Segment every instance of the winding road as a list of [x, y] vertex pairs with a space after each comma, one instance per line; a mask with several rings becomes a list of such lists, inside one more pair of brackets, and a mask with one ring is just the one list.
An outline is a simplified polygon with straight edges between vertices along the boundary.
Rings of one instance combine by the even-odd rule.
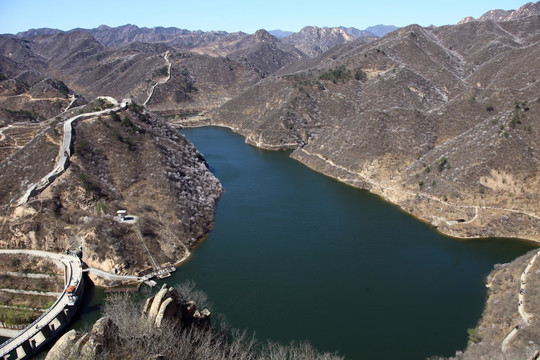
[[54, 262], [63, 264], [65, 271], [65, 288], [51, 308], [50, 308], [37, 319], [14, 337], [0, 345], [0, 356], [3, 357], [17, 348], [41, 331], [41, 329], [47, 326], [56, 319], [58, 315], [68, 307], [73, 306], [72, 302], [67, 293], [67, 289], [72, 286], [78, 287], [81, 283], [83, 273], [82, 268], [82, 263], [78, 257], [67, 255], [54, 253], [38, 250], [10, 249], [0, 249], [0, 254], [27, 254], [33, 256], [42, 257], [50, 260]]

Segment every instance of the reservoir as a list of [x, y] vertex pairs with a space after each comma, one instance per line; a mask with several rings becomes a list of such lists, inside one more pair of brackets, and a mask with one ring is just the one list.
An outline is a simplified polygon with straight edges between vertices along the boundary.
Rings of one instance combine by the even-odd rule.
[[[467, 329], [474, 327], [481, 316], [487, 293], [485, 281], [494, 264], [508, 262], [536, 247], [534, 243], [507, 239], [462, 240], [447, 237], [369, 192], [353, 188], [315, 172], [289, 157], [289, 153], [265, 151], [245, 144], [244, 138], [225, 128], [207, 127], [181, 131], [202, 153], [226, 190], [218, 202], [214, 228], [170, 278], [159, 281], [156, 292], [164, 282], [172, 285], [192, 279], [199, 289], [206, 292], [213, 306], [212, 317], [214, 323], [225, 321], [233, 328], [254, 332], [260, 341], [269, 340], [286, 344], [292, 341], [308, 341], [320, 351], [337, 352], [349, 359], [385, 359], [422, 360], [433, 355], [451, 356], [467, 346]], [[105, 295], [102, 288], [92, 288], [86, 295], [80, 318], [72, 327], [83, 330], [98, 319]]]
[[487, 294], [485, 279], [496, 263], [508, 262], [536, 247], [530, 242], [504, 239], [462, 240], [447, 237], [369, 192], [353, 188], [316, 173], [289, 157], [289, 153], [264, 151], [245, 144], [244, 138], [225, 128], [208, 127], [181, 131], [203, 154], [225, 190], [218, 204], [214, 228], [203, 242], [194, 249], [192, 255], [167, 282], [171, 285], [186, 280], [195, 280], [198, 289], [205, 291], [213, 305], [213, 322], [224, 320], [232, 327], [255, 332], [257, 339], [286, 343], [307, 340], [319, 350], [339, 353], [349, 359], [422, 359], [434, 355], [450, 356], [467, 346], [467, 329], [474, 328], [481, 315]]

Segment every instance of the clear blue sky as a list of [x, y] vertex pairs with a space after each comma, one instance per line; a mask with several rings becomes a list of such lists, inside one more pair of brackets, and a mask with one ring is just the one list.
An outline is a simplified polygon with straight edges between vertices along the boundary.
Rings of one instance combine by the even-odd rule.
[[369, 26], [380, 24], [403, 26], [415, 23], [424, 26], [432, 24], [438, 26], [456, 23], [465, 16], [479, 17], [485, 12], [492, 9], [516, 9], [525, 4], [525, 0], [381, 0], [335, 0], [331, 1], [307, 0], [275, 0], [265, 1], [253, 0], [249, 1], [237, 0], [156, 0], [152, 1], [146, 0], [96, 0], [92, 1], [84, 0], [0, 0], [0, 33], [15, 33], [33, 28], [47, 27], [68, 30], [78, 27], [85, 28], [93, 28], [103, 24], [115, 27], [130, 23], [141, 27], [170, 26], [191, 30], [223, 30], [229, 32], [242, 31], [253, 34], [257, 29], [298, 31], [303, 27], [309, 25], [320, 26], [350, 26], [363, 29]]

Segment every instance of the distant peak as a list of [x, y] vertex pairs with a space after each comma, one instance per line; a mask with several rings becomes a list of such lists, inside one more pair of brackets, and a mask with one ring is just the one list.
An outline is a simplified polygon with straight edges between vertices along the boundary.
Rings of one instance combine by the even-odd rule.
[[[497, 22], [501, 22], [524, 18], [531, 16], [540, 15], [540, 1], [535, 4], [535, 3], [530, 2], [522, 6], [516, 10], [506, 10], [496, 9], [488, 11], [481, 16], [477, 21], [487, 21], [489, 20]], [[463, 24], [471, 21], [475, 21], [474, 17], [468, 16], [459, 21], [458, 24]]]
[[468, 16], [462, 19], [458, 22], [458, 25], [467, 23], [473, 21], [475, 21], [474, 17], [470, 16]]
[[274, 37], [267, 31], [263, 29], [262, 29], [255, 31], [254, 37], [256, 41], [265, 41], [272, 40]]

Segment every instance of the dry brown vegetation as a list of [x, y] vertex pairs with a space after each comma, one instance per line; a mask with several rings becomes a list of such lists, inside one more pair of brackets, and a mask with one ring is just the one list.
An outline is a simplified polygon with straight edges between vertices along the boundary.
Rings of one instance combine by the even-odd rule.
[[31, 308], [46, 309], [50, 307], [56, 300], [56, 297], [48, 296], [44, 295], [36, 296], [35, 295], [31, 296], [20, 294], [8, 293], [0, 292], [0, 303], [9, 306], [19, 306]]
[[63, 275], [63, 269], [58, 267], [53, 263], [45, 259], [23, 254], [0, 254], [0, 272], [7, 272], [38, 273], [42, 274], [59, 275]]
[[[352, 44], [336, 47], [315, 60], [294, 63], [277, 73], [281, 76], [268, 77], [208, 115], [212, 124], [229, 126], [247, 138], [248, 143], [268, 149], [293, 149], [292, 157], [312, 168], [354, 186], [367, 189], [382, 196], [449, 235], [464, 237], [504, 236], [540, 240], [540, 224], [538, 182], [540, 152], [540, 104], [538, 97], [540, 86], [540, 70], [537, 65], [539, 20], [537, 15], [505, 22], [474, 22], [461, 25], [427, 29], [413, 24], [365, 45]], [[479, 211], [475, 218], [475, 206]]]
[[[103, 312], [103, 317], [94, 326], [90, 334], [66, 334], [48, 354], [46, 360], [86, 358], [90, 360], [149, 359], [176, 359], [205, 360], [210, 359], [221, 360], [232, 359], [255, 360], [338, 360], [344, 358], [335, 354], [319, 352], [307, 343], [292, 343], [286, 346], [274, 343], [258, 343], [255, 338], [244, 331], [232, 330], [215, 326], [211, 328], [185, 324], [178, 326], [172, 323], [166, 323], [159, 327], [148, 321], [146, 317], [141, 315], [142, 304], [135, 302], [133, 298], [126, 294], [115, 294], [107, 299]], [[201, 292], [193, 293], [194, 289], [192, 284], [188, 284], [180, 291], [182, 300], [205, 297]], [[78, 340], [79, 347], [72, 345]]]
[[6, 275], [0, 275], [0, 287], [4, 289], [12, 289], [29, 291], [48, 292], [61, 292], [64, 287], [63, 281], [63, 277], [50, 276], [46, 278], [30, 278], [18, 276]]
[[[58, 154], [58, 144], [51, 143], [45, 135], [36, 138], [21, 152], [2, 164], [6, 171], [0, 175], [6, 179], [6, 188], [2, 187], [5, 205], [12, 202], [11, 206], [5, 206], [0, 230], [2, 247], [40, 248], [55, 251], [83, 247], [84, 260], [91, 266], [110, 271], [114, 268], [121, 273], [134, 273], [153, 264], [136, 233], [139, 227], [146, 246], [158, 264], [169, 262], [174, 263], [185, 256], [191, 246], [197, 243], [212, 226], [215, 204], [222, 190], [218, 180], [210, 172], [202, 156], [183, 136], [134, 103], [127, 110], [80, 121], [75, 125], [70, 163], [66, 172], [61, 175], [44, 191], [27, 205], [16, 207], [13, 202], [29, 183], [38, 181], [37, 174], [46, 174], [55, 166], [53, 161], [40, 161], [40, 157]], [[113, 218], [118, 209], [126, 209], [140, 219], [137, 225], [122, 224]], [[23, 165], [16, 156], [20, 153], [29, 158], [30, 164]], [[97, 105], [89, 104], [90, 110]]]

